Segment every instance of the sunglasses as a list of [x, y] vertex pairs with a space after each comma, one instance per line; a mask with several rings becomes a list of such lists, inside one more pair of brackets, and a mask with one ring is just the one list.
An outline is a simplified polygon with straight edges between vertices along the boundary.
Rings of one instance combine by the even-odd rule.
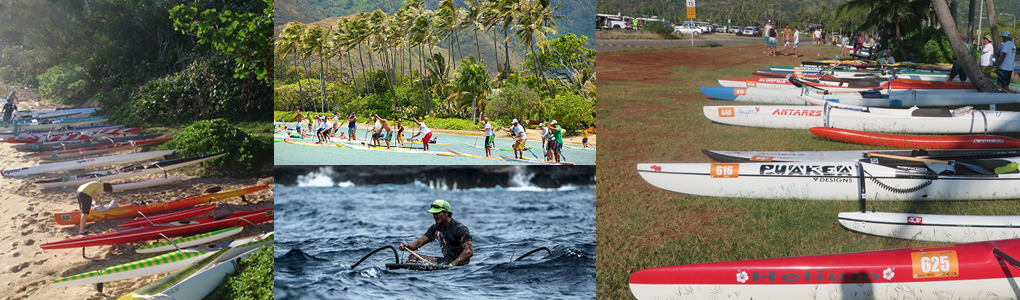
[[445, 208], [444, 207], [440, 205], [433, 204], [432, 203], [431, 208], [436, 209], [440, 209], [444, 211], [445, 211]]

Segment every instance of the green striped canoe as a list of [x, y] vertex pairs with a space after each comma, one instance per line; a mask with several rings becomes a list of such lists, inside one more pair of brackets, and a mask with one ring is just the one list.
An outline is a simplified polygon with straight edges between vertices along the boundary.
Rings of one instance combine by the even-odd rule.
[[[181, 249], [185, 248], [213, 242], [238, 234], [243, 230], [243, 226], [238, 226], [200, 234], [171, 240]], [[171, 242], [164, 241], [162, 242], [141, 247], [135, 250], [136, 253], [155, 253], [167, 251], [171, 251], [176, 249]]]
[[187, 266], [213, 253], [208, 252], [192, 251], [186, 250], [182, 252], [178, 251], [128, 263], [117, 265], [100, 270], [92, 271], [62, 278], [51, 282], [49, 286], [65, 286], [106, 282], [140, 277], [171, 272]]

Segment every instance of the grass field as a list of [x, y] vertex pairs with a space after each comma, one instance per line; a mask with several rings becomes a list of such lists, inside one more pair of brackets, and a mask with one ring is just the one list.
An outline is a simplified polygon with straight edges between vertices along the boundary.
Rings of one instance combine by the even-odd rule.
[[[857, 210], [858, 202], [772, 200], [702, 197], [669, 192], [654, 187], [642, 180], [636, 171], [636, 163], [711, 162], [709, 158], [700, 153], [700, 149], [791, 151], [881, 149], [818, 139], [806, 130], [761, 129], [713, 124], [702, 115], [702, 106], [731, 103], [708, 99], [698, 91], [699, 87], [718, 86], [717, 77], [750, 78], [752, 71], [774, 65], [797, 65], [800, 61], [839, 54], [837, 48], [801, 44], [801, 57], [765, 57], [761, 44], [629, 52], [599, 53], [598, 62], [600, 87], [598, 112], [603, 142], [599, 156], [599, 187], [597, 191], [597, 299], [633, 299], [627, 283], [630, 275], [640, 269], [685, 264], [878, 250], [929, 245], [934, 243], [866, 236], [843, 229], [836, 220], [837, 213]], [[877, 211], [975, 215], [1015, 215], [1020, 206], [1016, 201], [947, 201], [943, 202], [869, 202], [868, 207]], [[1020, 110], [1017, 106], [999, 105], [999, 109]]]

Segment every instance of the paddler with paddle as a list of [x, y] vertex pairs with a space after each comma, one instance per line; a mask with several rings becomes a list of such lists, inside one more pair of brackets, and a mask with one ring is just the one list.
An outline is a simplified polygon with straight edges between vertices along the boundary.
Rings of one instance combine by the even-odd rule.
[[116, 207], [114, 200], [105, 206], [98, 201], [104, 193], [112, 193], [113, 189], [111, 184], [98, 181], [91, 181], [80, 186], [77, 190], [77, 198], [80, 208], [82, 214], [79, 226], [79, 235], [84, 235], [87, 233], [85, 230], [87, 218], [93, 206], [102, 211], [108, 210], [110, 208]]
[[483, 121], [483, 127], [478, 130], [482, 131], [485, 136], [485, 147], [486, 157], [491, 157], [491, 149], [494, 145], [495, 134], [494, 133], [494, 129], [490, 122], [488, 117], [485, 117]]
[[524, 128], [519, 124], [517, 119], [513, 119], [511, 122], [511, 127], [505, 131], [513, 137], [516, 141], [513, 147], [515, 158], [519, 159], [523, 159], [523, 151], [525, 150], [527, 137]]
[[[380, 139], [384, 140], [387, 145], [385, 149], [390, 150], [390, 140], [392, 137], [392, 130], [387, 120], [380, 117], [376, 114], [373, 118], [376, 120], [376, 124], [379, 124], [375, 131], [374, 130], [373, 138], [375, 141], [377, 146], [379, 146], [379, 141]], [[385, 129], [386, 133], [384, 136], [381, 132]]]
[[[433, 202], [428, 212], [433, 214], [435, 224], [431, 225], [423, 236], [410, 243], [400, 243], [400, 249], [415, 254], [407, 258], [407, 263], [426, 263], [456, 266], [468, 264], [473, 254], [472, 238], [467, 227], [452, 218], [452, 210], [450, 205], [446, 200], [438, 199]], [[438, 241], [443, 255], [442, 257], [422, 256], [412, 252], [433, 241]]]
[[425, 134], [421, 140], [422, 144], [423, 142], [424, 151], [428, 153], [429, 145], [431, 141], [432, 132], [426, 125], [423, 121], [419, 121], [415, 118], [412, 118], [412, 120], [419, 125], [419, 131], [415, 134], [414, 134], [410, 140], [411, 141], [420, 134]]

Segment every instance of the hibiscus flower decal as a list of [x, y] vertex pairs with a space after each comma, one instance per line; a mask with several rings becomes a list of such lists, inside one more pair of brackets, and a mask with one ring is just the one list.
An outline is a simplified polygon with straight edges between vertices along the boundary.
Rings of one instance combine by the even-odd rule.
[[893, 268], [887, 268], [883, 273], [883, 278], [887, 280], [891, 281], [895, 275]]
[[749, 278], [746, 272], [738, 270], [738, 272], [736, 275], [737, 281], [740, 283], [745, 283]]

